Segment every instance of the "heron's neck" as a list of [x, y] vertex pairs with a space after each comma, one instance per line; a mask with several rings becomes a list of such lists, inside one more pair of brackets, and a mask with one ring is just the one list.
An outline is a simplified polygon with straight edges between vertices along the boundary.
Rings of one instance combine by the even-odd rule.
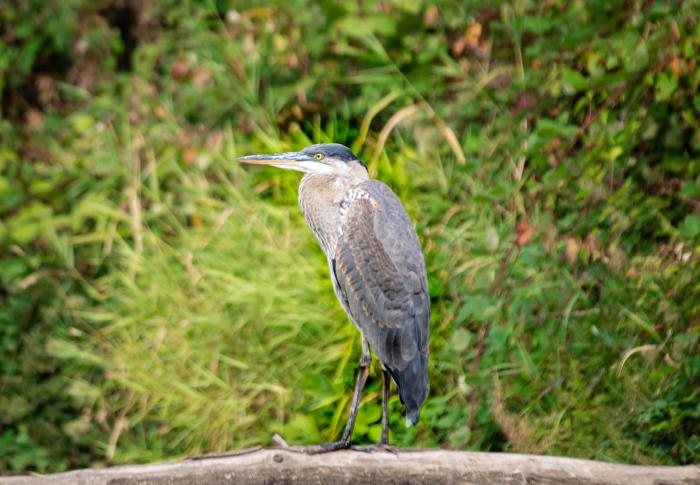
[[298, 193], [299, 205], [307, 223], [319, 242], [326, 255], [330, 260], [334, 257], [333, 252], [337, 241], [340, 224], [340, 204], [349, 188], [359, 182], [353, 178], [331, 174], [307, 173], [301, 180]]

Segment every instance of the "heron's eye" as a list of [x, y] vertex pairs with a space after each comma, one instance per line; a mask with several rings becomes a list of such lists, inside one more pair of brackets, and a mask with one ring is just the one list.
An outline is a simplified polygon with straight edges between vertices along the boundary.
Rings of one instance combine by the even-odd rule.
[[315, 154], [315, 159], [320, 160], [322, 160], [324, 157], [324, 155], [320, 153], [316, 153], [318, 154]]

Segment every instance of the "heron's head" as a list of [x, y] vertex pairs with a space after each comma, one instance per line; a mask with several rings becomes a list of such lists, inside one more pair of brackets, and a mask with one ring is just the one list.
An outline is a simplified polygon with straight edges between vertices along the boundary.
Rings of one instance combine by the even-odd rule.
[[309, 146], [298, 152], [289, 152], [274, 154], [242, 156], [236, 159], [244, 163], [260, 165], [268, 165], [284, 169], [289, 169], [309, 173], [321, 173], [337, 175], [346, 175], [350, 176], [361, 171], [366, 174], [366, 167], [348, 147], [335, 143], [317, 144]]

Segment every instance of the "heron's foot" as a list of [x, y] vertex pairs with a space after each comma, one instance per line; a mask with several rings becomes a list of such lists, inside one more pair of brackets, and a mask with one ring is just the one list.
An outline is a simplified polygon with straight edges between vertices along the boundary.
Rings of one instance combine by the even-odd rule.
[[350, 447], [351, 450], [360, 451], [368, 453], [381, 452], [388, 452], [398, 456], [398, 450], [391, 446], [386, 443], [379, 442], [375, 444], [358, 446], [356, 445]]
[[327, 453], [340, 450], [351, 449], [350, 440], [342, 440], [338, 441], [316, 445], [302, 447], [302, 451], [307, 454], [320, 454]]
[[342, 440], [316, 445], [289, 445], [283, 437], [276, 433], [275, 432], [272, 439], [280, 448], [295, 452], [298, 452], [308, 454], [321, 454], [351, 448], [350, 440]]

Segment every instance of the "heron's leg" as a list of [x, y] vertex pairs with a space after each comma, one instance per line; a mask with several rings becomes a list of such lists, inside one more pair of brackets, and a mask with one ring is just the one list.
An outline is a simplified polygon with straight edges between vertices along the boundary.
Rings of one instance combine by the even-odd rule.
[[347, 423], [340, 441], [346, 443], [348, 447], [352, 437], [352, 433], [357, 414], [362, 393], [367, 379], [371, 358], [369, 343], [363, 336], [362, 341], [362, 353], [360, 359], [357, 380], [351, 405], [351, 408]]
[[391, 378], [388, 371], [383, 368], [383, 383], [382, 404], [383, 408], [382, 415], [382, 428], [380, 441], [376, 444], [360, 446], [352, 446], [351, 449], [359, 451], [368, 452], [381, 451], [390, 452], [398, 455], [398, 450], [395, 449], [388, 445], [388, 421], [389, 417], [388, 408], [388, 404]]
[[305, 447], [304, 451], [309, 454], [316, 454], [349, 448], [356, 418], [362, 393], [367, 379], [371, 358], [369, 343], [363, 336], [362, 341], [362, 352], [359, 363], [359, 368], [349, 416], [341, 438], [339, 441], [313, 446]]
[[383, 408], [382, 413], [382, 430], [379, 445], [384, 445], [388, 444], [388, 406], [390, 387], [390, 376], [387, 370], [383, 369], [383, 393], [382, 404]]

